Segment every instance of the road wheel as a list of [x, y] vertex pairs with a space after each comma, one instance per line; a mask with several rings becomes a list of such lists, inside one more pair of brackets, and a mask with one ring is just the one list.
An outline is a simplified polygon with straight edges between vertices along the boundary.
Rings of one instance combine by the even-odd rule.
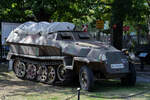
[[57, 76], [55, 67], [51, 66], [48, 66], [48, 74], [47, 83], [50, 84], [54, 84], [56, 82], [57, 78]]
[[27, 71], [26, 78], [30, 80], [32, 80], [36, 78], [37, 73], [37, 69], [35, 65], [33, 64], [27, 64]]
[[26, 68], [25, 63], [18, 60], [15, 60], [13, 64], [13, 70], [15, 74], [18, 78], [24, 79], [24, 78], [26, 74]]
[[136, 82], [136, 72], [135, 68], [132, 63], [129, 63], [129, 67], [130, 73], [125, 77], [121, 78], [121, 84], [125, 86], [134, 86]]
[[82, 66], [80, 70], [79, 77], [80, 85], [83, 90], [90, 91], [91, 90], [93, 86], [94, 81], [93, 77], [94, 79], [93, 74], [93, 73], [88, 67], [84, 66], [83, 67]]
[[66, 74], [64, 67], [64, 65], [62, 64], [58, 66], [57, 71], [58, 78], [60, 81], [64, 81], [65, 79], [65, 72]]
[[46, 82], [48, 73], [48, 70], [46, 66], [39, 66], [37, 70], [37, 81], [44, 82]]

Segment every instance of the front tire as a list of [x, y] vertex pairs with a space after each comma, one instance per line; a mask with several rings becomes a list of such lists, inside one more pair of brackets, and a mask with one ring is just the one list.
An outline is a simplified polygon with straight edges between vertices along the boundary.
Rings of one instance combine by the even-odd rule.
[[121, 78], [121, 84], [124, 86], [134, 86], [136, 82], [136, 72], [135, 68], [132, 63], [129, 63], [129, 67], [130, 73], [126, 75], [128, 76]]
[[80, 85], [83, 90], [90, 91], [91, 90], [93, 86], [94, 81], [93, 77], [94, 79], [93, 75], [93, 71], [92, 73], [91, 69], [87, 68], [89, 67], [84, 66], [82, 67], [81, 67], [79, 75], [79, 79]]

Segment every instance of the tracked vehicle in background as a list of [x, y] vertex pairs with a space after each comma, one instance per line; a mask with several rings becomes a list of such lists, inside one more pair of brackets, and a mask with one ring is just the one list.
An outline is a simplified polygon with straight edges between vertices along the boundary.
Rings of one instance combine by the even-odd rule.
[[127, 56], [122, 52], [114, 48], [114, 47], [101, 42], [95, 41], [88, 32], [74, 31], [74, 25], [70, 23], [62, 22], [56, 22], [52, 23], [42, 22], [37, 23], [33, 22], [26, 22], [18, 27], [13, 31], [12, 31], [7, 39], [7, 42], [10, 46], [10, 50], [6, 59], [13, 60], [13, 69], [16, 76], [22, 79], [36, 80], [41, 82], [45, 82], [49, 84], [53, 84], [57, 81], [66, 82], [76, 78], [79, 80], [81, 88], [85, 90], [91, 90], [94, 85], [94, 79], [98, 79], [121, 78], [121, 83], [125, 85], [134, 85], [136, 82], [136, 74], [134, 66], [130, 63]]

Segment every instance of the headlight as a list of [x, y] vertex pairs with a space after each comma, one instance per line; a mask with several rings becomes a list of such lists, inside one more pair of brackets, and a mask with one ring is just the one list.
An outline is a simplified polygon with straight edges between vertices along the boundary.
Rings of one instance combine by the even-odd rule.
[[122, 49], [122, 51], [125, 55], [129, 55], [129, 51], [126, 49]]
[[105, 54], [100, 54], [99, 59], [102, 61], [106, 61], [107, 59]]
[[125, 51], [125, 54], [128, 55], [130, 53], [127, 51]]

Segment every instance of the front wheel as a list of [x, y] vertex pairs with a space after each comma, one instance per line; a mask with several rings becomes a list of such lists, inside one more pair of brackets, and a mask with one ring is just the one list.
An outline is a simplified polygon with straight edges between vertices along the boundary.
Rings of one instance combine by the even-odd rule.
[[135, 68], [132, 63], [129, 63], [129, 67], [130, 73], [126, 75], [128, 76], [121, 78], [121, 84], [125, 86], [134, 86], [136, 82], [136, 72]]
[[84, 66], [82, 67], [81, 67], [79, 75], [79, 79], [80, 85], [83, 90], [90, 91], [91, 90], [93, 86], [94, 81], [93, 77], [94, 79], [93, 74], [93, 73], [88, 67]]

